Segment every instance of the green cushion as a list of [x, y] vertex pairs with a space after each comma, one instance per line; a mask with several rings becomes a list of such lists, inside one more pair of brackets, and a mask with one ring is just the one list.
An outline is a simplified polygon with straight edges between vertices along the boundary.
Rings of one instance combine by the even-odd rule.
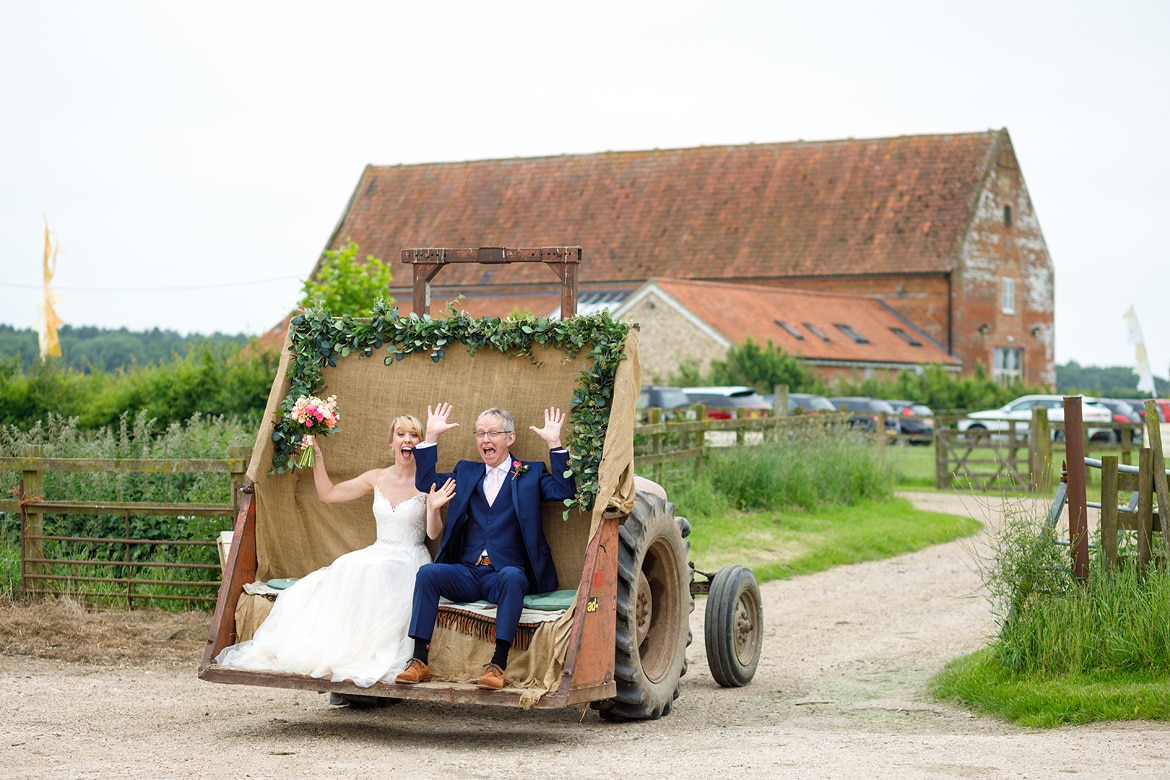
[[297, 581], [297, 578], [285, 578], [281, 579], [270, 579], [266, 584], [273, 589], [282, 590], [287, 588]]
[[572, 605], [577, 594], [577, 590], [559, 590], [555, 591], [528, 595], [524, 599], [524, 608], [547, 611], [556, 611], [568, 609]]

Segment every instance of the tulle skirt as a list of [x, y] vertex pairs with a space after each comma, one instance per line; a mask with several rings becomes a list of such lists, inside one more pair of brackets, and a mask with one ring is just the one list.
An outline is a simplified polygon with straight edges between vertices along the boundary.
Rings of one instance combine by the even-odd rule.
[[390, 681], [404, 669], [413, 652], [413, 641], [407, 636], [415, 575], [420, 566], [431, 561], [425, 546], [379, 543], [341, 556], [330, 565], [300, 579], [278, 596], [270, 613], [251, 640], [224, 649], [215, 660], [221, 665], [252, 670], [286, 672], [334, 681], [350, 680], [360, 687], [368, 687], [379, 681]]

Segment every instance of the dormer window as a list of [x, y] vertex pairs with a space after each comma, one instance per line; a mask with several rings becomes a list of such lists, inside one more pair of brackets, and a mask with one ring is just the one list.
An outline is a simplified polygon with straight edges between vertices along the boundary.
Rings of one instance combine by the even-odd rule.
[[908, 344], [913, 347], [921, 347], [922, 343], [909, 334], [907, 331], [902, 328], [892, 327], [889, 329], [896, 335], [902, 339]]
[[804, 340], [804, 336], [794, 328], [784, 321], [774, 320], [776, 324], [800, 342]]
[[825, 342], [829, 342], [830, 341], [829, 337], [822, 332], [812, 324], [808, 322], [804, 322], [803, 325], [809, 332], [818, 337]]
[[869, 340], [862, 336], [850, 326], [845, 324], [835, 324], [836, 328], [859, 344], [865, 344], [870, 343]]

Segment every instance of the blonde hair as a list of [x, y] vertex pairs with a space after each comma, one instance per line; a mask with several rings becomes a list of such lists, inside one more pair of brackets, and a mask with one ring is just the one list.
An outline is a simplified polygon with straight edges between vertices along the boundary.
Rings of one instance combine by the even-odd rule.
[[[395, 430], [400, 426], [417, 434], [420, 440], [424, 438], [425, 433], [423, 424], [415, 415], [404, 414], [396, 417], [390, 422], [388, 437], [388, 444], [392, 442]], [[396, 462], [396, 454], [391, 448], [392, 462]]]

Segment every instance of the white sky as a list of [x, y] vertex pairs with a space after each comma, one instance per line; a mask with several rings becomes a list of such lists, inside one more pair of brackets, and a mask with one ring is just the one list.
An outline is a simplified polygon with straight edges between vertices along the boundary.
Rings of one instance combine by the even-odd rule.
[[59, 313], [68, 324], [200, 332], [261, 333], [288, 311], [347, 203], [364, 166], [638, 149], [979, 131], [1008, 127], [1056, 268], [1056, 359], [1091, 365], [1133, 365], [1122, 314], [1133, 304], [1142, 326], [1155, 375], [1167, 376], [1170, 359], [1170, 266], [1162, 221], [1170, 208], [1170, 86], [1170, 2], [789, 2], [549, 2], [168, 2], [0, 0], [0, 323], [36, 328], [44, 215], [62, 250], [55, 279]]

